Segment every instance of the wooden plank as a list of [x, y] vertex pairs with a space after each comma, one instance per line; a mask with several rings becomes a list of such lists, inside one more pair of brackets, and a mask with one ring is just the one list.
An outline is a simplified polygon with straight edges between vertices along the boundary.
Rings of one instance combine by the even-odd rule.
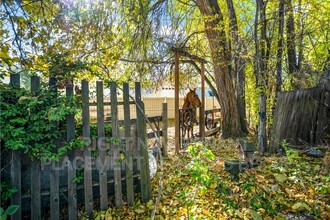
[[83, 106], [82, 111], [83, 133], [83, 138], [89, 143], [88, 147], [85, 147], [84, 152], [84, 194], [85, 210], [88, 218], [92, 218], [93, 216], [93, 200], [92, 179], [91, 153], [90, 142], [91, 144], [90, 133], [90, 121], [89, 100], [89, 85], [87, 81], [86, 80], [82, 80], [82, 102]]
[[[59, 195], [59, 171], [51, 168], [50, 171], [50, 219], [53, 220], [59, 220], [60, 218], [60, 213], [59, 206], [60, 202]], [[56, 78], [51, 77], [49, 80], [49, 90], [53, 92], [55, 97], [57, 96], [57, 82]], [[57, 123], [54, 124], [56, 128], [52, 129], [51, 133], [55, 131], [57, 128]], [[57, 168], [59, 164], [58, 162], [53, 162], [53, 163]], [[55, 141], [54, 145], [58, 145], [58, 141], [56, 139]]]
[[[97, 102], [91, 102], [93, 103], [89, 103], [89, 106], [97, 106]], [[104, 106], [111, 106], [111, 102], [104, 102]], [[124, 102], [117, 102], [117, 106], [120, 105], [124, 105]], [[132, 105], [136, 103], [134, 101], [130, 101], [129, 104], [133, 104]]]
[[98, 162], [100, 166], [99, 167], [99, 171], [100, 193], [100, 209], [105, 211], [108, 207], [108, 192], [107, 183], [106, 154], [106, 146], [104, 146], [105, 142], [104, 120], [104, 110], [103, 89], [103, 83], [99, 80], [96, 85], [97, 87], [97, 112], [98, 134], [98, 149], [99, 153]]
[[151, 198], [151, 189], [150, 176], [149, 165], [148, 152], [148, 148], [146, 140], [146, 124], [144, 116], [144, 105], [142, 101], [141, 100], [141, 90], [140, 83], [136, 81], [135, 86], [135, 90], [137, 121], [137, 132], [138, 144], [138, 148], [140, 151], [141, 161], [142, 159], [140, 170], [141, 184], [141, 188], [142, 202], [148, 202]]
[[133, 174], [133, 159], [132, 155], [133, 151], [132, 146], [131, 128], [130, 109], [130, 105], [129, 98], [130, 100], [129, 93], [129, 87], [128, 83], [124, 83], [123, 86], [123, 92], [124, 110], [125, 114], [124, 115], [125, 132], [126, 148], [126, 162], [125, 166], [126, 174], [126, 184], [127, 198], [127, 202], [129, 206], [132, 206], [134, 202], [134, 195]]
[[20, 88], [20, 74], [10, 74], [10, 85], [13, 87]]
[[[59, 220], [60, 218], [59, 206], [60, 202], [59, 195], [59, 171], [55, 169], [51, 169], [50, 172], [50, 214], [51, 220]], [[58, 162], [53, 162], [54, 166], [56, 167], [60, 166]]]
[[220, 132], [221, 128], [219, 127], [218, 127], [205, 131], [205, 136], [207, 137], [219, 132]]
[[178, 154], [179, 154], [180, 144], [180, 124], [179, 116], [180, 118], [179, 111], [179, 53], [177, 52], [175, 52], [175, 67], [174, 71], [175, 77], [175, 115], [175, 153]]
[[204, 73], [205, 71], [204, 62], [201, 62], [201, 98], [202, 106], [200, 108], [200, 134], [203, 141], [205, 140], [205, 106], [205, 78]]
[[[36, 220], [41, 219], [41, 172], [40, 161], [38, 160], [33, 160], [31, 166], [31, 218]], [[40, 88], [40, 78], [36, 76], [31, 76], [31, 93], [37, 96], [37, 92]]]
[[[21, 185], [21, 155], [20, 151], [16, 150], [17, 151], [11, 151], [11, 161], [12, 161], [10, 170], [11, 172], [10, 176], [11, 178], [11, 185], [17, 189], [17, 192], [13, 194], [13, 196], [11, 200], [11, 205], [17, 205], [20, 207], [19, 208], [11, 217], [12, 220], [19, 219], [21, 219], [21, 210], [22, 212], [21, 205], [21, 192], [22, 194]], [[10, 85], [13, 87], [19, 88], [20, 86], [20, 75], [18, 74], [11, 74], [10, 77]]]
[[[69, 220], [73, 220], [77, 219], [77, 196], [76, 183], [73, 181], [76, 177], [76, 168], [72, 165], [74, 165], [75, 149], [70, 150], [68, 153], [69, 158], [68, 163], [68, 204]], [[75, 127], [74, 114], [69, 114], [71, 115], [67, 115], [66, 119], [67, 129], [67, 142], [68, 142], [72, 141], [75, 137]], [[72, 98], [73, 96], [73, 85], [66, 87], [66, 97], [68, 98]]]
[[162, 106], [162, 129], [161, 133], [162, 139], [162, 153], [163, 157], [168, 157], [168, 107], [167, 103], [163, 103]]
[[[114, 178], [115, 198], [115, 204], [117, 208], [122, 206], [122, 189], [121, 176], [121, 172], [120, 151], [118, 142], [112, 142], [111, 144], [114, 151]], [[115, 82], [111, 82], [110, 85], [111, 106], [111, 115], [112, 121], [111, 119], [112, 129], [112, 137], [116, 139], [119, 139], [118, 130], [118, 118], [117, 97], [117, 87]]]

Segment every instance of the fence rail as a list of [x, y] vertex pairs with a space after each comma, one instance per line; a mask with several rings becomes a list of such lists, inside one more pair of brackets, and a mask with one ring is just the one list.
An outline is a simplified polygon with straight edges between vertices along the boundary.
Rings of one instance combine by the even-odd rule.
[[[151, 197], [151, 188], [149, 172], [147, 139], [156, 137], [146, 133], [146, 120], [155, 123], [158, 136], [162, 136], [162, 149], [165, 157], [167, 153], [167, 104], [162, 105], [163, 110], [161, 116], [145, 118], [144, 104], [141, 98], [140, 83], [135, 83], [135, 103], [130, 100], [128, 84], [124, 83], [123, 88], [123, 98], [119, 101], [117, 94], [117, 86], [114, 82], [110, 84], [111, 102], [104, 101], [103, 82], [97, 82], [97, 103], [96, 101], [97, 138], [90, 141], [90, 145], [82, 150], [72, 149], [62, 158], [58, 161], [47, 162], [36, 160], [31, 161], [21, 150], [14, 150], [9, 153], [3, 153], [3, 146], [1, 150], [1, 161], [9, 161], [9, 169], [3, 166], [4, 172], [1, 172], [1, 180], [9, 179], [13, 187], [17, 189], [11, 200], [11, 204], [20, 206], [19, 210], [10, 219], [20, 219], [24, 218], [39, 219], [45, 218], [45, 213], [49, 213], [48, 219], [58, 219], [62, 218], [75, 219], [82, 215], [92, 217], [93, 208], [104, 210], [109, 206], [108, 194], [114, 194], [114, 203], [117, 208], [122, 206], [124, 198], [129, 205], [133, 205], [136, 185], [141, 194], [141, 200], [146, 203]], [[89, 95], [89, 82], [82, 80], [82, 113], [81, 117], [83, 125], [81, 137], [89, 139], [91, 135], [91, 119], [92, 114]], [[75, 122], [74, 115], [67, 115], [66, 120], [66, 140], [70, 141], [76, 138]], [[112, 130], [111, 138], [122, 141], [101, 142], [106, 138], [105, 130], [106, 116], [109, 109], [105, 108], [106, 104], [110, 104], [110, 111]], [[31, 93], [36, 96], [40, 86], [40, 78], [31, 76]], [[10, 77], [10, 86], [20, 87], [20, 76], [16, 74]], [[75, 180], [80, 172], [77, 168], [78, 162], [82, 162], [83, 172], [83, 182], [78, 184]], [[52, 77], [49, 81], [49, 89], [56, 91], [56, 80]], [[73, 97], [73, 86], [66, 88], [66, 97]], [[61, 216], [60, 208], [64, 205], [69, 216]], [[124, 112], [122, 121], [118, 120], [121, 106]], [[93, 157], [91, 149], [98, 148], [98, 156]], [[84, 204], [84, 214], [77, 208]], [[95, 207], [96, 198], [99, 198], [99, 207]], [[59, 141], [54, 140], [58, 147]], [[131, 111], [133, 106], [135, 114]]]

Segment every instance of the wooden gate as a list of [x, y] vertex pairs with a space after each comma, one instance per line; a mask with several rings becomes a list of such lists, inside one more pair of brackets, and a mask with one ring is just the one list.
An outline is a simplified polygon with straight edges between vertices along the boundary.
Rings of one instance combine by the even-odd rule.
[[[201, 132], [204, 128], [206, 138], [207, 137], [213, 135], [221, 131], [221, 124], [220, 109], [215, 109], [205, 110], [204, 115], [205, 120], [205, 124], [201, 125], [199, 120], [200, 116], [195, 118], [195, 113], [198, 116], [197, 112], [199, 112], [199, 116], [201, 113], [200, 108], [193, 107], [181, 108], [179, 110], [180, 134], [179, 138], [180, 144], [181, 149], [185, 144], [189, 144], [195, 136], [201, 138]], [[194, 125], [198, 125], [198, 131], [196, 134], [194, 130]]]

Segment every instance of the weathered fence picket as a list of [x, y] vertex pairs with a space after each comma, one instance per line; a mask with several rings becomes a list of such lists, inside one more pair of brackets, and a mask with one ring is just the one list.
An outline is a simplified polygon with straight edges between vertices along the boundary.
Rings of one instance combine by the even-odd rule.
[[[60, 208], [59, 185], [59, 170], [57, 169], [50, 169], [50, 216], [51, 220], [59, 220], [60, 218]], [[57, 82], [56, 78], [50, 76], [49, 81], [49, 88], [54, 94], [54, 98], [58, 97], [57, 96]], [[56, 161], [55, 160], [53, 163], [56, 168], [60, 164]], [[57, 128], [58, 130], [58, 126], [57, 122], [52, 122], [56, 125], [54, 130], [53, 133]], [[58, 140], [54, 140], [54, 142], [58, 148], [59, 144]]]
[[139, 82], [135, 82], [135, 92], [137, 120], [137, 135], [138, 149], [140, 152], [141, 157], [140, 160], [140, 171], [141, 185], [141, 189], [142, 201], [144, 202], [148, 202], [151, 198], [149, 167], [148, 152], [146, 140], [146, 126], [144, 112], [144, 105], [141, 99], [141, 87]]
[[[16, 188], [18, 190], [17, 191], [13, 196], [11, 200], [11, 204], [13, 205], [17, 205], [20, 207], [19, 208], [16, 213], [14, 213], [11, 217], [12, 220], [19, 219], [21, 219], [21, 211], [22, 213], [21, 204], [21, 192], [22, 194], [21, 185], [21, 152], [19, 151], [12, 151], [11, 154], [11, 182], [12, 186]], [[14, 74], [10, 75], [10, 82], [11, 86], [18, 88], [20, 87], [20, 75], [18, 74]]]
[[126, 181], [127, 201], [128, 205], [133, 205], [134, 201], [134, 196], [133, 175], [133, 159], [132, 154], [133, 154], [131, 134], [130, 107], [129, 87], [128, 83], [124, 83], [123, 86], [123, 92], [124, 112], [125, 112], [124, 119], [125, 134], [126, 154], [126, 168], [125, 166], [126, 174]]
[[[74, 181], [76, 177], [76, 167], [74, 167], [75, 153], [75, 149], [72, 150], [67, 153], [69, 158], [68, 163], [68, 202], [69, 220], [73, 220], [77, 219], [77, 195], [76, 182]], [[75, 125], [74, 116], [73, 114], [69, 114], [66, 119], [67, 127], [67, 142], [68, 142], [72, 141], [75, 137]], [[71, 86], [66, 86], [66, 97], [69, 99], [73, 98], [73, 82]]]
[[88, 218], [92, 218], [93, 204], [93, 190], [92, 181], [91, 150], [91, 145], [90, 122], [89, 101], [89, 85], [87, 81], [86, 80], [82, 80], [82, 98], [83, 110], [82, 108], [83, 136], [84, 140], [88, 142], [89, 144], [84, 150], [84, 177], [85, 209]]
[[108, 196], [107, 177], [107, 171], [106, 167], [108, 164], [106, 154], [105, 136], [104, 123], [104, 104], [103, 95], [104, 97], [103, 90], [103, 82], [99, 81], [98, 81], [96, 85], [97, 85], [97, 115], [98, 135], [98, 139], [97, 143], [99, 154], [98, 158], [99, 168], [99, 176], [100, 198], [100, 209], [105, 211], [108, 207], [108, 201], [107, 194]]
[[[31, 173], [31, 215], [32, 219], [36, 219], [37, 220], [41, 219], [41, 185], [40, 180], [41, 182], [41, 176], [40, 161], [38, 160], [33, 160], [31, 166], [32, 166]], [[31, 79], [31, 92], [33, 95], [37, 95], [37, 92], [40, 88], [40, 78], [36, 76], [32, 76]]]
[[[136, 101], [130, 100], [128, 83], [123, 84], [123, 102], [118, 102], [116, 82], [110, 83], [111, 102], [104, 103], [103, 82], [96, 82], [97, 102], [97, 140], [98, 156], [94, 159], [91, 152], [92, 147], [90, 114], [89, 83], [83, 79], [81, 96], [82, 100], [82, 138], [90, 144], [80, 152], [75, 149], [68, 151], [66, 156], [57, 161], [43, 162], [38, 160], [26, 161], [20, 150], [10, 151], [10, 176], [5, 176], [18, 191], [12, 197], [11, 204], [20, 206], [19, 210], [10, 219], [22, 219], [22, 216], [34, 219], [49, 218], [53, 220], [58, 220], [62, 218], [78, 219], [78, 204], [84, 204], [84, 215], [92, 219], [95, 199], [99, 191], [100, 209], [105, 211], [108, 207], [108, 195], [114, 191], [116, 207], [121, 207], [123, 203], [123, 194], [125, 190], [128, 205], [134, 205], [134, 178], [139, 177], [141, 185], [142, 201], [147, 203], [151, 198], [151, 194], [146, 127], [146, 120], [144, 112], [144, 105], [141, 99], [141, 91], [139, 82], [135, 86]], [[149, 118], [158, 124], [157, 129], [157, 134], [162, 136], [163, 154], [167, 156], [167, 105], [163, 104], [163, 115]], [[68, 115], [66, 119], [66, 136], [62, 138], [68, 142], [76, 139], [75, 128], [76, 128], [74, 115]], [[105, 120], [104, 113], [106, 104], [111, 106], [111, 118], [112, 132], [111, 143], [107, 142], [105, 131]], [[84, 178], [82, 183], [76, 183], [78, 161], [77, 156], [83, 156]], [[40, 78], [34, 75], [31, 79], [31, 94], [37, 97], [40, 87]], [[53, 98], [58, 98], [57, 87], [57, 80], [49, 77], [49, 90], [54, 91]], [[20, 87], [20, 78], [18, 74], [10, 77], [10, 86]], [[124, 121], [118, 121], [118, 105], [122, 105], [125, 112]], [[73, 83], [66, 87], [66, 96], [69, 101], [73, 96]], [[61, 140], [54, 140], [54, 154], [61, 145]], [[131, 105], [135, 105], [137, 114], [136, 118], [130, 114]], [[22, 182], [27, 176], [31, 177], [30, 188]], [[68, 216], [61, 216], [60, 205], [67, 209]], [[56, 124], [50, 132], [58, 131], [60, 123], [52, 122]], [[118, 131], [124, 126], [124, 138]], [[114, 186], [114, 190], [107, 188], [112, 182]], [[99, 181], [92, 178], [98, 173]], [[126, 190], [121, 188], [125, 180]], [[43, 202], [49, 197], [49, 205]], [[162, 127], [158, 126], [160, 121], [164, 121]], [[29, 201], [30, 205], [24, 205], [25, 201]], [[112, 169], [113, 176], [109, 174]], [[112, 156], [111, 161], [108, 156]]]
[[167, 103], [163, 103], [162, 108], [162, 141], [162, 154], [164, 157], [168, 157], [167, 149], [168, 137], [168, 128], [167, 130], [168, 124], [168, 114], [167, 110], [168, 108]]
[[111, 148], [113, 149], [114, 169], [114, 179], [115, 199], [115, 203], [116, 207], [121, 207], [122, 203], [122, 194], [121, 173], [121, 165], [120, 158], [119, 145], [118, 124], [118, 119], [117, 98], [117, 90], [115, 81], [110, 83], [111, 107], [111, 115], [112, 133], [112, 137]]

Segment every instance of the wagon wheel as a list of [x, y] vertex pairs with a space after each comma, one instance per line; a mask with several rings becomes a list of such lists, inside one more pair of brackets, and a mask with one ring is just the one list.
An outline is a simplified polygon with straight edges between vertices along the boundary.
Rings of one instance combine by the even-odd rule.
[[214, 127], [214, 116], [213, 112], [208, 112], [206, 115], [205, 126], [207, 129], [208, 130], [209, 130]]

